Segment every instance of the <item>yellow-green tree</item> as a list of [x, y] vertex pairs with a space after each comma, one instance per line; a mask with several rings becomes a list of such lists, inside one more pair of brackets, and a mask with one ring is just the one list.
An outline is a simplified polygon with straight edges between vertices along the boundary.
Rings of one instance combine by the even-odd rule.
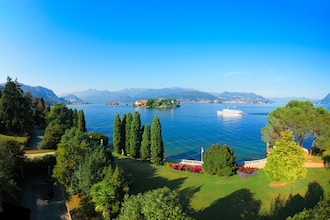
[[270, 179], [274, 181], [288, 182], [293, 182], [300, 178], [304, 178], [306, 175], [306, 168], [303, 167], [305, 160], [304, 152], [300, 146], [295, 143], [293, 135], [291, 131], [285, 130], [280, 133], [281, 139], [275, 142], [275, 147], [271, 153], [267, 157], [267, 162], [265, 166], [264, 170], [266, 174]]

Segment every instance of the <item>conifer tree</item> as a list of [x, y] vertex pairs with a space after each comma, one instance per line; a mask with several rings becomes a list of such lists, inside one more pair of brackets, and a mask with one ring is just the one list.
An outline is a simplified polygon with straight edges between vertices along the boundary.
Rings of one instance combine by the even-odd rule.
[[78, 124], [78, 129], [83, 132], [87, 132], [86, 126], [85, 115], [84, 117], [84, 112], [83, 110], [79, 110], [78, 113], [78, 119], [77, 126]]
[[139, 157], [139, 153], [141, 144], [141, 125], [140, 114], [137, 110], [134, 114], [131, 126], [130, 145], [130, 156], [135, 158]]
[[164, 157], [164, 146], [162, 138], [161, 130], [161, 126], [159, 118], [156, 116], [155, 115], [152, 122], [151, 133], [151, 157], [153, 162], [157, 164], [162, 164]]
[[130, 112], [128, 113], [127, 114], [125, 126], [125, 151], [126, 155], [129, 154], [130, 154], [130, 143], [131, 129], [131, 125], [133, 118], [132, 114]]
[[125, 149], [126, 133], [126, 119], [127, 115], [125, 114], [122, 115], [121, 128], [121, 140], [120, 149], [121, 153], [120, 151], [121, 154], [125, 154]]
[[120, 118], [119, 114], [116, 114], [114, 121], [113, 136], [113, 145], [115, 152], [120, 153], [121, 139], [122, 141], [121, 132], [122, 134], [121, 129], [122, 127]]
[[141, 157], [144, 161], [145, 160], [150, 156], [150, 152], [151, 136], [150, 132], [151, 132], [150, 128], [150, 124], [146, 124], [143, 129], [142, 141], [141, 144]]

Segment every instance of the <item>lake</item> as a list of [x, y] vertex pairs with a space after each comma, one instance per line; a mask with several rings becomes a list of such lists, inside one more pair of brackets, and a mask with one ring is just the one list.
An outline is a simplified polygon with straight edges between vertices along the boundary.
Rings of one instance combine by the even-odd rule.
[[[174, 109], [155, 109], [137, 108], [127, 105], [114, 105], [114, 106], [103, 104], [88, 104], [84, 105], [68, 105], [69, 108], [83, 109], [85, 116], [87, 131], [97, 131], [109, 136], [109, 143], [112, 142], [113, 123], [117, 112], [122, 118], [122, 115], [131, 112], [133, 116], [135, 111], [139, 111], [141, 118], [141, 124], [144, 125], [147, 123], [152, 124], [152, 120], [155, 115], [159, 117], [161, 123], [165, 152], [165, 158], [170, 159], [191, 159], [200, 160], [201, 154], [201, 147], [205, 150], [213, 144], [225, 144], [234, 149], [235, 154], [237, 161], [260, 159], [265, 158], [266, 154], [266, 145], [261, 139], [261, 129], [266, 126], [268, 113], [279, 107], [286, 105], [284, 104], [183, 104], [179, 107]], [[226, 117], [217, 115], [217, 110], [221, 110], [228, 107], [231, 109], [243, 110], [244, 114], [238, 117]], [[330, 105], [325, 107], [330, 110]]]

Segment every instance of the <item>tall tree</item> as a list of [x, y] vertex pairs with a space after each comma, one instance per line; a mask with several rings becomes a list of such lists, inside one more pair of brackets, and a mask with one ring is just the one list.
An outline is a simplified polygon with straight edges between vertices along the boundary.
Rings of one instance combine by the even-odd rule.
[[119, 114], [116, 114], [114, 121], [113, 132], [113, 143], [114, 149], [117, 153], [121, 153], [121, 144], [122, 136], [121, 138], [122, 133], [121, 128], [122, 130], [122, 125]]
[[281, 132], [281, 139], [275, 142], [276, 149], [275, 147], [272, 152], [268, 154], [267, 158], [267, 162], [264, 169], [265, 172], [270, 179], [274, 181], [289, 182], [293, 182], [300, 178], [304, 178], [306, 175], [306, 170], [303, 166], [305, 159], [304, 153], [301, 147], [297, 146], [294, 140], [293, 134], [288, 130]]
[[152, 122], [151, 133], [151, 143], [150, 147], [151, 151], [151, 157], [153, 162], [159, 165], [163, 163], [164, 155], [164, 146], [162, 137], [162, 133], [160, 121], [158, 117], [156, 116], [155, 115]]
[[11, 133], [22, 133], [27, 134], [31, 131], [32, 127], [33, 118], [32, 117], [32, 99], [30, 94], [24, 94], [20, 84], [16, 81], [12, 81], [11, 77], [7, 77], [7, 82], [1, 96], [0, 103], [0, 120], [2, 123], [5, 130]]
[[150, 155], [151, 136], [151, 133], [150, 124], [146, 124], [143, 128], [143, 132], [141, 146], [141, 158], [144, 160], [146, 160]]
[[126, 125], [127, 115], [125, 114], [122, 115], [121, 128], [121, 134], [120, 149], [121, 153], [120, 151], [121, 154], [125, 154], [125, 149], [126, 133]]
[[130, 153], [130, 143], [131, 129], [131, 125], [133, 118], [132, 114], [130, 112], [128, 113], [127, 114], [125, 126], [125, 151], [126, 155]]
[[131, 126], [130, 145], [130, 156], [135, 158], [139, 157], [141, 142], [141, 123], [140, 114], [137, 110], [134, 114]]
[[77, 126], [79, 130], [83, 132], [87, 132], [86, 125], [85, 117], [84, 112], [83, 110], [79, 110], [78, 113], [78, 117]]
[[235, 157], [233, 149], [224, 144], [222, 147], [220, 144], [216, 144], [207, 149], [204, 156], [203, 169], [206, 173], [208, 173], [212, 175], [225, 176], [230, 176], [234, 174], [237, 167], [235, 160]]

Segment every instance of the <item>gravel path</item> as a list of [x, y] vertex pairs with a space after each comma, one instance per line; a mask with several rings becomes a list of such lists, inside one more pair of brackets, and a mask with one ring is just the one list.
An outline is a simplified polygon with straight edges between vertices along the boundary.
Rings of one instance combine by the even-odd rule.
[[[51, 177], [48, 175], [48, 171], [41, 173], [31, 173], [25, 174], [21, 185], [22, 189], [21, 198], [21, 205], [30, 209], [31, 209], [30, 218], [32, 220], [69, 220], [71, 219], [70, 215], [67, 210], [64, 193], [60, 186], [54, 186], [51, 181]], [[42, 138], [44, 134], [44, 130], [34, 130], [32, 134], [31, 139], [25, 149], [30, 150], [38, 149], [38, 145]], [[25, 155], [30, 158], [38, 156], [42, 156], [46, 154], [53, 154], [52, 151], [51, 153], [35, 154], [31, 154]]]

